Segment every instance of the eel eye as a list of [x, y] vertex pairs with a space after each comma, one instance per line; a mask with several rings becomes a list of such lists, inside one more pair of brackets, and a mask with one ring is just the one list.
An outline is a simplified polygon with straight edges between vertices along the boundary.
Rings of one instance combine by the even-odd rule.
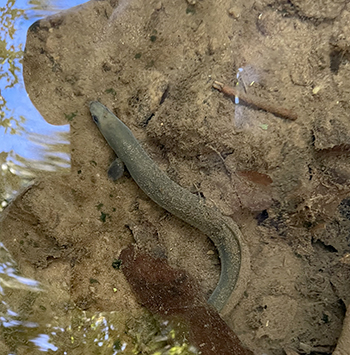
[[97, 125], [99, 122], [98, 117], [96, 115], [92, 115], [93, 120]]

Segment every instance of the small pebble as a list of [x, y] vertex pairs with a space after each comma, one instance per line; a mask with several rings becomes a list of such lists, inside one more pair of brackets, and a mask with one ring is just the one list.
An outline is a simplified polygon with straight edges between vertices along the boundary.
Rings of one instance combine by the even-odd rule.
[[313, 95], [315, 95], [320, 91], [321, 87], [319, 86], [315, 86], [312, 91]]
[[9, 168], [7, 164], [5, 163], [4, 162], [1, 166], [1, 168], [3, 171], [7, 171]]
[[350, 262], [350, 254], [349, 253], [345, 254], [341, 259], [340, 262], [344, 264], [348, 264], [349, 266]]
[[236, 19], [238, 19], [240, 17], [241, 13], [241, 12], [237, 7], [233, 7], [228, 10], [229, 15]]

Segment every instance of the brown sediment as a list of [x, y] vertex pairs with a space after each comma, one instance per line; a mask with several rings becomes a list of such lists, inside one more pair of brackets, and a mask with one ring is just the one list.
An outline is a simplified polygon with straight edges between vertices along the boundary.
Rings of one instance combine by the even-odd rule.
[[122, 261], [122, 271], [141, 303], [152, 312], [171, 321], [181, 322], [189, 331], [189, 342], [200, 350], [202, 355], [226, 354], [243, 355], [253, 355], [251, 351], [244, 348], [236, 335], [228, 326], [215, 309], [206, 302], [196, 281], [183, 270], [171, 268], [164, 258], [156, 258], [134, 246], [130, 246], [121, 252], [119, 257]]
[[274, 114], [280, 117], [292, 120], [297, 120], [297, 114], [288, 109], [274, 105], [259, 98], [248, 95], [234, 88], [217, 81], [214, 81], [212, 87], [218, 90], [228, 96], [234, 99], [236, 97], [243, 101], [247, 104], [251, 105], [255, 107]]
[[243, 171], [237, 171], [236, 173], [237, 175], [245, 178], [256, 184], [262, 185], [265, 186], [270, 186], [273, 181], [269, 175], [257, 172], [258, 171], [250, 171], [247, 170]]
[[333, 355], [350, 355], [350, 304], [347, 309], [347, 311], [343, 324], [343, 329], [337, 344], [337, 346], [333, 353]]

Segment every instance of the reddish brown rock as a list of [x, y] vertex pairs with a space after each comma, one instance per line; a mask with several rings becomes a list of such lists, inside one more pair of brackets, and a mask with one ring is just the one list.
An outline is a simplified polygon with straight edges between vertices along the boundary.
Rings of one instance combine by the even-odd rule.
[[184, 324], [184, 329], [189, 329], [189, 342], [194, 345], [200, 350], [202, 355], [218, 354], [251, 355], [252, 352], [244, 348], [236, 335], [228, 326], [220, 316], [217, 311], [206, 302], [197, 283], [183, 270], [175, 269], [169, 266], [165, 258], [156, 258], [134, 246], [130, 246], [121, 252], [120, 257], [122, 261], [122, 270], [124, 274], [141, 303], [152, 312], [156, 313], [169, 320], [175, 320]]

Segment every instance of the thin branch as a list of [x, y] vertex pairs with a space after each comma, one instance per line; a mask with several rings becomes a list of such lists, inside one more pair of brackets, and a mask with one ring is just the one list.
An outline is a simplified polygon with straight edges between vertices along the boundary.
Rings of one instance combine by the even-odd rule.
[[260, 98], [251, 96], [244, 93], [234, 88], [217, 81], [214, 81], [212, 86], [219, 91], [232, 98], [238, 97], [238, 98], [246, 103], [255, 107], [274, 114], [280, 117], [292, 120], [297, 120], [297, 114], [288, 109], [274, 105]]

